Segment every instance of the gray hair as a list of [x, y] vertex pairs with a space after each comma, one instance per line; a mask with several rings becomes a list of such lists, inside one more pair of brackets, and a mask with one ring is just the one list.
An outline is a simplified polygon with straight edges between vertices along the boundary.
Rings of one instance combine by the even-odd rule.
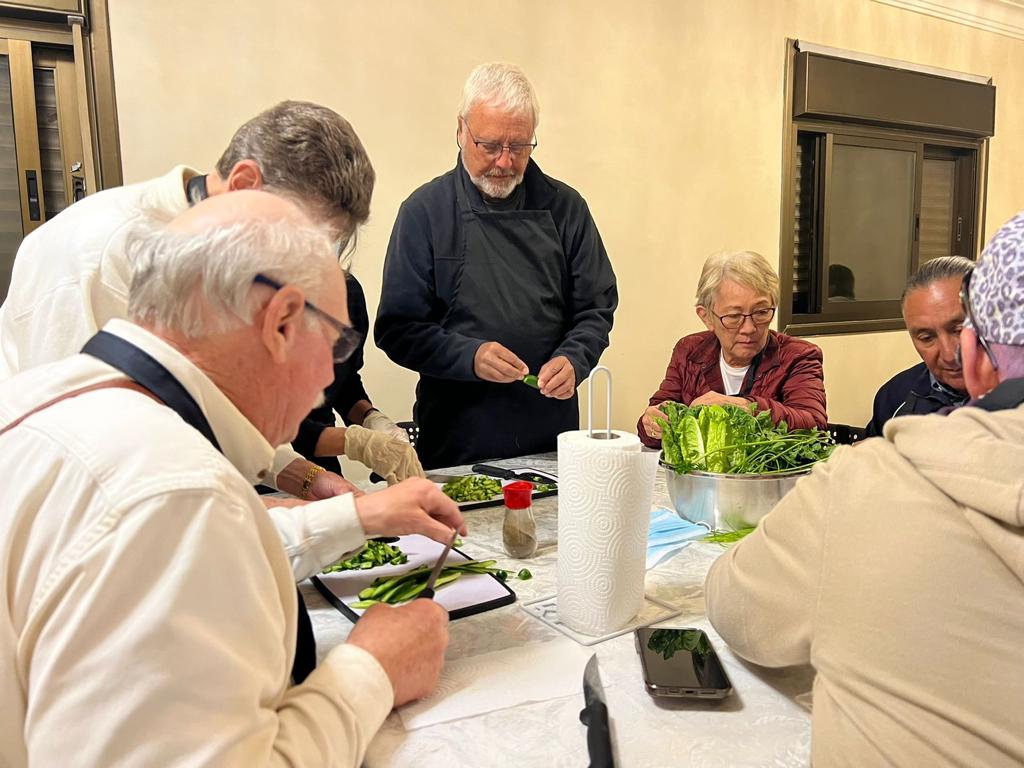
[[529, 111], [532, 115], [534, 131], [539, 124], [540, 112], [539, 102], [532, 86], [523, 71], [517, 65], [501, 62], [492, 62], [479, 65], [471, 72], [464, 86], [457, 114], [465, 120], [472, 106], [481, 103], [500, 107], [518, 115]]
[[[126, 240], [126, 251], [133, 269], [127, 313], [129, 319], [153, 327], [161, 327], [195, 338], [249, 324], [259, 303], [259, 295], [253, 293], [254, 279], [260, 273], [282, 284], [292, 284], [301, 289], [310, 301], [316, 301], [329, 270], [340, 268], [329, 238], [322, 229], [283, 221], [250, 220], [193, 234], [168, 232], [165, 223], [154, 217], [147, 217], [133, 227]], [[307, 322], [314, 323], [316, 319], [309, 316]]]
[[938, 281], [953, 278], [962, 279], [974, 266], [974, 262], [962, 256], [945, 256], [928, 260], [910, 277], [901, 295], [901, 305], [905, 300], [908, 294], [917, 289], [925, 288]]
[[699, 279], [696, 294], [696, 305], [712, 311], [716, 294], [722, 283], [728, 279], [754, 290], [757, 294], [769, 296], [773, 304], [777, 306], [779, 302], [779, 280], [776, 272], [762, 254], [751, 251], [724, 251], [710, 255], [705, 262]]
[[236, 163], [248, 159], [254, 160], [259, 166], [265, 186], [312, 209], [310, 213], [317, 219], [329, 219], [344, 215], [350, 223], [346, 238], [369, 217], [370, 203], [375, 182], [375, 172], [361, 141], [349, 122], [329, 108], [305, 101], [283, 101], [248, 121], [237, 130], [216, 166], [217, 171], [225, 180]]

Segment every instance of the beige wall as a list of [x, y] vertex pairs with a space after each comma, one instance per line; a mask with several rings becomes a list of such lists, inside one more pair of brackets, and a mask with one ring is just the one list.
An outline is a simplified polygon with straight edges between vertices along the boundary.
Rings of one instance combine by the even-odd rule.
[[[930, 65], [992, 76], [997, 87], [997, 134], [991, 145], [986, 236], [1024, 205], [1024, 42], [865, 0], [665, 0], [625, 3], [614, 0], [531, 0], [494, 5], [436, 0], [256, 0], [231, 2], [202, 0], [110, 0], [111, 29], [125, 181], [153, 177], [179, 161], [210, 168], [235, 127], [258, 111], [283, 98], [312, 99], [337, 109], [355, 124], [379, 172], [372, 219], [362, 234], [354, 271], [366, 288], [372, 316], [376, 308], [384, 252], [397, 207], [416, 186], [450, 168], [455, 161], [455, 107], [462, 82], [472, 66], [484, 60], [506, 59], [521, 64], [536, 85], [543, 109], [535, 158], [545, 171], [574, 185], [589, 202], [618, 274], [621, 300], [610, 347], [602, 360], [615, 372], [614, 426], [628, 429], [659, 382], [675, 339], [700, 327], [692, 309], [693, 288], [704, 256], [721, 248], [751, 248], [778, 261], [785, 38], [790, 37]], [[816, 338], [824, 351], [830, 418], [837, 422], [866, 423], [877, 384], [917, 359], [904, 333]], [[369, 343], [364, 378], [376, 403], [396, 418], [410, 415], [415, 375], [392, 364]]]

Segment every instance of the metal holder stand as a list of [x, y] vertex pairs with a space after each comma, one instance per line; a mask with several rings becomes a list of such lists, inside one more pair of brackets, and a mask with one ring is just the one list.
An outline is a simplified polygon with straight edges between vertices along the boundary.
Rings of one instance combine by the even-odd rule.
[[[592, 439], [618, 439], [619, 435], [612, 433], [611, 427], [612, 376], [610, 370], [602, 364], [593, 369], [587, 380], [588, 394], [588, 437]], [[607, 376], [606, 419], [606, 429], [604, 433], [594, 433], [593, 424], [593, 393], [592, 389], [594, 379], [599, 372], [604, 372]]]

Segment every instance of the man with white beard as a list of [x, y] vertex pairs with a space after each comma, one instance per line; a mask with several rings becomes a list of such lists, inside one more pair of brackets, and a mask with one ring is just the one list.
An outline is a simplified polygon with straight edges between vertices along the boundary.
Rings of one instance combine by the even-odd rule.
[[[573, 188], [544, 174], [530, 157], [537, 146], [538, 101], [531, 85], [518, 66], [492, 62], [475, 68], [465, 84], [457, 119], [458, 162], [452, 170], [417, 189], [401, 206], [389, 244], [375, 329], [376, 344], [395, 362], [420, 373], [414, 416], [421, 430], [416, 449], [425, 467], [451, 466], [489, 458], [504, 458], [554, 449], [557, 433], [578, 428], [577, 384], [587, 377], [607, 345], [618, 297], [615, 276], [587, 204]], [[521, 383], [529, 373], [537, 376], [536, 390]]]

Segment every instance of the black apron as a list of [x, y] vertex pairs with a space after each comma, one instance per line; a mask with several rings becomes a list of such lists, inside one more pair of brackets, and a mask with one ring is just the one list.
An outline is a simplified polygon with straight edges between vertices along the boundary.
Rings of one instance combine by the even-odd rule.
[[[466, 172], [459, 172], [455, 181], [463, 250], [436, 270], [439, 296], [449, 292], [448, 309], [441, 322], [443, 328], [475, 338], [499, 342], [520, 357], [535, 374], [560, 345], [568, 329], [568, 268], [557, 230], [549, 210], [474, 211], [469, 201]], [[555, 449], [557, 433], [579, 428], [577, 394], [567, 400], [555, 400], [522, 383], [499, 384], [481, 381], [459, 381], [422, 375], [418, 385], [415, 418], [420, 430], [417, 451], [425, 468], [467, 464], [478, 460], [511, 457]]]
[[[165, 405], [177, 413], [184, 421], [202, 434], [217, 450], [222, 451], [207, 419], [193, 398], [177, 379], [160, 363], [148, 354], [127, 341], [107, 332], [100, 331], [85, 344], [81, 352], [99, 359], [117, 369], [150, 392]], [[312, 630], [310, 619], [301, 594], [297, 588], [297, 632], [295, 656], [291, 673], [296, 683], [301, 683], [316, 666], [315, 639]]]

